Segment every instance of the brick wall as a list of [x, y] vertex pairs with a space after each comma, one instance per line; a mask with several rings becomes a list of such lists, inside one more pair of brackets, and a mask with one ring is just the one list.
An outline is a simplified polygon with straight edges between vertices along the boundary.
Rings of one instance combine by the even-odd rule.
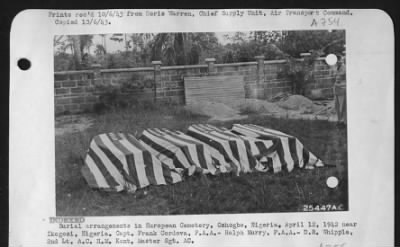
[[93, 84], [93, 71], [81, 71], [79, 72], [67, 72], [55, 73], [54, 79], [55, 79], [54, 85], [55, 103], [55, 113], [68, 112], [75, 112], [88, 110], [92, 109], [93, 105], [99, 100], [93, 94], [94, 89]]
[[318, 89], [320, 90], [323, 98], [329, 98], [333, 97], [333, 89], [334, 81], [336, 73], [336, 66], [331, 66], [327, 65], [325, 61], [322, 59], [318, 59], [314, 64], [313, 74], [315, 83], [310, 83], [306, 85], [306, 89], [305, 93], [307, 97], [311, 94], [311, 90]]
[[[81, 71], [56, 72], [54, 76], [55, 104], [55, 110], [56, 114], [71, 112], [91, 111], [96, 103], [107, 101], [107, 94], [112, 90], [117, 93], [112, 95], [114, 101], [137, 102], [145, 100], [163, 103], [167, 102], [180, 104], [184, 104], [184, 77], [198, 77], [210, 75], [242, 75], [244, 78], [245, 98], [269, 99], [277, 93], [292, 91], [292, 81], [283, 73], [285, 66], [286, 60], [266, 61], [261, 56], [255, 58], [255, 62], [224, 64], [215, 64], [215, 59], [207, 59], [206, 64], [185, 66], [163, 66], [159, 61], [154, 61], [152, 67], [102, 70], [95, 67], [91, 70]], [[305, 93], [307, 97], [317, 89], [325, 97], [332, 97], [333, 79], [335, 75], [335, 68], [326, 64], [322, 58], [314, 63], [313, 75], [315, 80], [305, 86]]]
[[156, 86], [156, 102], [167, 102], [171, 103], [184, 104], [184, 77], [199, 77], [208, 75], [208, 65], [197, 65], [195, 66], [177, 66], [161, 67], [159, 71], [154, 73], [160, 73], [160, 79]]

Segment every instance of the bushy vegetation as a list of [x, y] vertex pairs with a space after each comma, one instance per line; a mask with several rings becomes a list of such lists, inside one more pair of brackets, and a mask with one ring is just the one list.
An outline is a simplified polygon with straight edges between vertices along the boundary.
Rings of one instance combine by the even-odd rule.
[[[54, 51], [55, 71], [78, 70], [90, 68], [92, 63], [101, 64], [102, 68], [123, 68], [151, 66], [151, 61], [157, 60], [162, 61], [163, 65], [184, 65], [204, 63], [204, 59], [208, 57], [216, 58], [217, 63], [228, 63], [254, 61], [254, 56], [264, 55], [267, 60], [293, 58], [299, 57], [302, 52], [318, 52], [318, 54], [337, 53], [344, 51], [344, 30], [315, 30], [313, 31], [259, 31], [230, 33], [224, 35], [224, 42], [214, 33], [152, 33], [100, 35], [96, 35], [102, 42], [94, 43], [94, 35], [81, 35], [55, 36], [54, 41]], [[122, 50], [109, 52], [106, 45], [110, 42], [115, 42], [120, 44]]]

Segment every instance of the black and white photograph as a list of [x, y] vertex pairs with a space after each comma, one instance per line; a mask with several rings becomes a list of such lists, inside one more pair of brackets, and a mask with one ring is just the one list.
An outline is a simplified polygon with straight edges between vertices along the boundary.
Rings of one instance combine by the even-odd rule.
[[96, 216], [257, 213], [347, 211], [351, 202], [348, 197], [347, 137], [346, 84], [346, 39], [344, 30], [257, 30], [230, 32], [122, 33], [54, 36], [54, 75], [56, 216]]
[[10, 246], [226, 246], [393, 246], [395, 210], [394, 184], [395, 153], [394, 144], [394, 26], [389, 14], [377, 9], [87, 9], [75, 10], [61, 9], [34, 10], [24, 10], [13, 19], [10, 35], [9, 238]]

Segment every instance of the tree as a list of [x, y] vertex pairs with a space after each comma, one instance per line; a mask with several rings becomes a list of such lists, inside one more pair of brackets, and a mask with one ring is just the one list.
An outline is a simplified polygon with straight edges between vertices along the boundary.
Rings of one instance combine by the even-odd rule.
[[[151, 60], [161, 60], [164, 65], [176, 65], [199, 64], [209, 57], [216, 58], [217, 63], [225, 63], [254, 61], [254, 57], [263, 54], [266, 60], [293, 58], [299, 58], [300, 53], [307, 52], [318, 54], [338, 53], [344, 50], [345, 35], [344, 30], [314, 30], [312, 31], [261, 31], [237, 32], [224, 35], [229, 44], [221, 44], [214, 33], [159, 33], [155, 34], [145, 33], [124, 34], [118, 33], [112, 35], [100, 34], [101, 40], [98, 44], [93, 45], [93, 35], [63, 35], [54, 37], [54, 52], [55, 60], [61, 64], [58, 68], [78, 69], [82, 69], [82, 60], [83, 56], [90, 58], [87, 64], [90, 67], [91, 55], [92, 50], [96, 56], [96, 62], [100, 63], [105, 67], [112, 67], [117, 68], [137, 66], [149, 66]], [[119, 42], [123, 45], [122, 52], [116, 52], [108, 53], [106, 45], [108, 39]], [[94, 45], [96, 49], [90, 49]]]
[[151, 45], [152, 53], [152, 60], [162, 60], [164, 64], [169, 65], [186, 64], [186, 59], [185, 55], [188, 51], [186, 46], [185, 48], [185, 42], [188, 34], [184, 33], [160, 33], [155, 35], [154, 39]]
[[100, 34], [101, 38], [102, 38], [102, 42], [101, 47], [102, 45], [102, 51], [103, 49], [105, 55], [107, 52], [106, 36], [106, 35], [107, 34]]
[[131, 33], [130, 38], [132, 42], [133, 48], [134, 51], [139, 52], [145, 49], [148, 44], [150, 41], [154, 36], [154, 34], [146, 33], [135, 33], [137, 34], [132, 34]]
[[225, 46], [225, 52], [223, 56], [223, 63], [241, 62], [245, 62], [254, 61], [255, 56], [264, 55], [266, 60], [270, 60], [281, 59], [285, 57], [284, 52], [279, 49], [274, 43], [264, 43], [259, 41], [251, 40], [245, 40], [239, 43], [230, 43]]
[[152, 54], [152, 60], [162, 60], [163, 64], [172, 65], [197, 64], [200, 60], [201, 55], [205, 52], [212, 49], [218, 45], [218, 41], [214, 33], [160, 33], [155, 35], [152, 44], [151, 42]]
[[55, 51], [54, 50], [55, 54], [57, 54], [66, 53], [67, 49], [70, 49], [72, 55], [73, 51], [73, 49], [72, 45], [68, 36], [62, 35], [58, 35], [60, 36], [54, 36], [53, 42]]
[[[94, 35], [60, 35], [62, 36], [55, 36], [54, 39], [55, 55], [63, 54], [64, 53], [68, 53], [72, 55], [72, 65], [71, 69], [78, 70], [82, 68], [82, 60], [86, 48], [86, 53], [89, 54], [90, 52], [90, 48], [93, 44], [92, 40]], [[62, 56], [65, 58], [68, 56]], [[88, 56], [90, 55], [85, 55]]]
[[98, 56], [105, 55], [107, 53], [105, 48], [102, 44], [98, 44], [96, 45], [95, 54]]
[[188, 64], [198, 64], [200, 60], [201, 61], [204, 61], [205, 58], [213, 57], [217, 59], [218, 57], [218, 53], [220, 49], [218, 39], [215, 35], [215, 33], [193, 33], [192, 36], [192, 52], [190, 58], [191, 62]]
[[[90, 48], [93, 44], [93, 35], [79, 35], [80, 43], [80, 48], [81, 54], [87, 53], [90, 54]], [[86, 48], [86, 53], [85, 51]]]
[[325, 30], [314, 30], [310, 31], [285, 31], [282, 37], [282, 41], [277, 44], [280, 49], [289, 55], [293, 57], [299, 57], [300, 53], [305, 53], [318, 50], [322, 53], [338, 53], [344, 51], [345, 35], [344, 30], [335, 30], [331, 31]]
[[139, 33], [137, 34], [132, 34], [131, 33], [130, 38], [132, 42], [133, 49], [132, 50], [136, 58], [136, 63], [144, 65], [146, 65], [149, 61], [151, 57], [151, 49], [149, 45], [154, 36], [154, 34], [146, 33]]
[[72, 35], [68, 37], [70, 38], [72, 42], [73, 52], [73, 56], [75, 69], [80, 69], [81, 67], [82, 60], [81, 43], [80, 37], [76, 35]]

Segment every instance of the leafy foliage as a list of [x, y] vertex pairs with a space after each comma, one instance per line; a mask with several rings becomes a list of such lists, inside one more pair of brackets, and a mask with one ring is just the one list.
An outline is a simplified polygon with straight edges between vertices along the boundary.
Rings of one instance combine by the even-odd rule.
[[314, 51], [318, 51], [322, 52], [326, 54], [331, 53], [339, 53], [343, 52], [344, 48], [345, 40], [345, 30], [334, 30], [330, 31], [326, 30], [314, 30], [312, 31], [288, 31], [284, 32], [281, 42], [278, 42], [277, 45], [280, 49], [289, 55], [293, 57], [299, 57], [300, 53], [310, 52]]
[[57, 71], [66, 71], [73, 70], [75, 69], [73, 61], [73, 56], [67, 53], [61, 53], [54, 55], [54, 70]]
[[[64, 64], [69, 64], [68, 67], [72, 70], [86, 69], [83, 63], [84, 57], [88, 57], [90, 52], [90, 48], [93, 44], [93, 35], [63, 35], [54, 37], [54, 42], [55, 54], [54, 52], [55, 60], [55, 71], [59, 71], [58, 68], [64, 68], [64, 66], [56, 63], [59, 61]], [[70, 57], [67, 55], [71, 55], [70, 60], [72, 61], [68, 62], [62, 61]], [[60, 59], [55, 59], [58, 55]]]
[[245, 62], [254, 61], [254, 57], [260, 55], [264, 55], [265, 59], [268, 60], [280, 59], [284, 58], [284, 53], [278, 48], [273, 44], [266, 44], [264, 45], [256, 41], [246, 41], [239, 44], [235, 43], [226, 45], [227, 51], [223, 57], [223, 63], [241, 62]]
[[152, 50], [152, 60], [161, 60], [163, 64], [170, 65], [198, 64], [202, 55], [210, 53], [218, 44], [218, 40], [214, 33], [161, 33], [156, 35], [150, 45]]
[[[216, 63], [226, 63], [254, 61], [254, 56], [263, 55], [268, 60], [278, 59], [297, 58], [304, 52], [330, 53], [340, 53], [344, 50], [345, 36], [344, 30], [318, 30], [314, 31], [263, 31], [237, 32], [224, 35], [224, 42], [214, 33], [140, 33], [130, 34], [116, 33], [111, 35], [101, 34], [96, 38], [102, 40], [95, 43], [93, 35], [79, 35], [55, 36], [54, 41], [55, 71], [85, 69], [94, 63], [101, 64], [103, 68], [123, 68], [143, 66], [151, 66], [151, 61], [158, 60], [164, 65], [187, 65], [204, 63], [205, 58], [211, 57], [216, 58]], [[108, 52], [107, 42], [121, 43], [123, 48], [121, 51]], [[93, 45], [95, 49], [90, 49]]]
[[279, 73], [279, 76], [289, 77], [292, 82], [292, 93], [294, 94], [305, 95], [305, 87], [308, 83], [312, 83], [315, 80], [313, 72], [314, 70], [314, 64], [316, 60], [321, 54], [317, 51], [316, 51], [305, 57], [302, 61], [289, 56], [285, 57], [287, 62], [284, 67], [284, 70]]

